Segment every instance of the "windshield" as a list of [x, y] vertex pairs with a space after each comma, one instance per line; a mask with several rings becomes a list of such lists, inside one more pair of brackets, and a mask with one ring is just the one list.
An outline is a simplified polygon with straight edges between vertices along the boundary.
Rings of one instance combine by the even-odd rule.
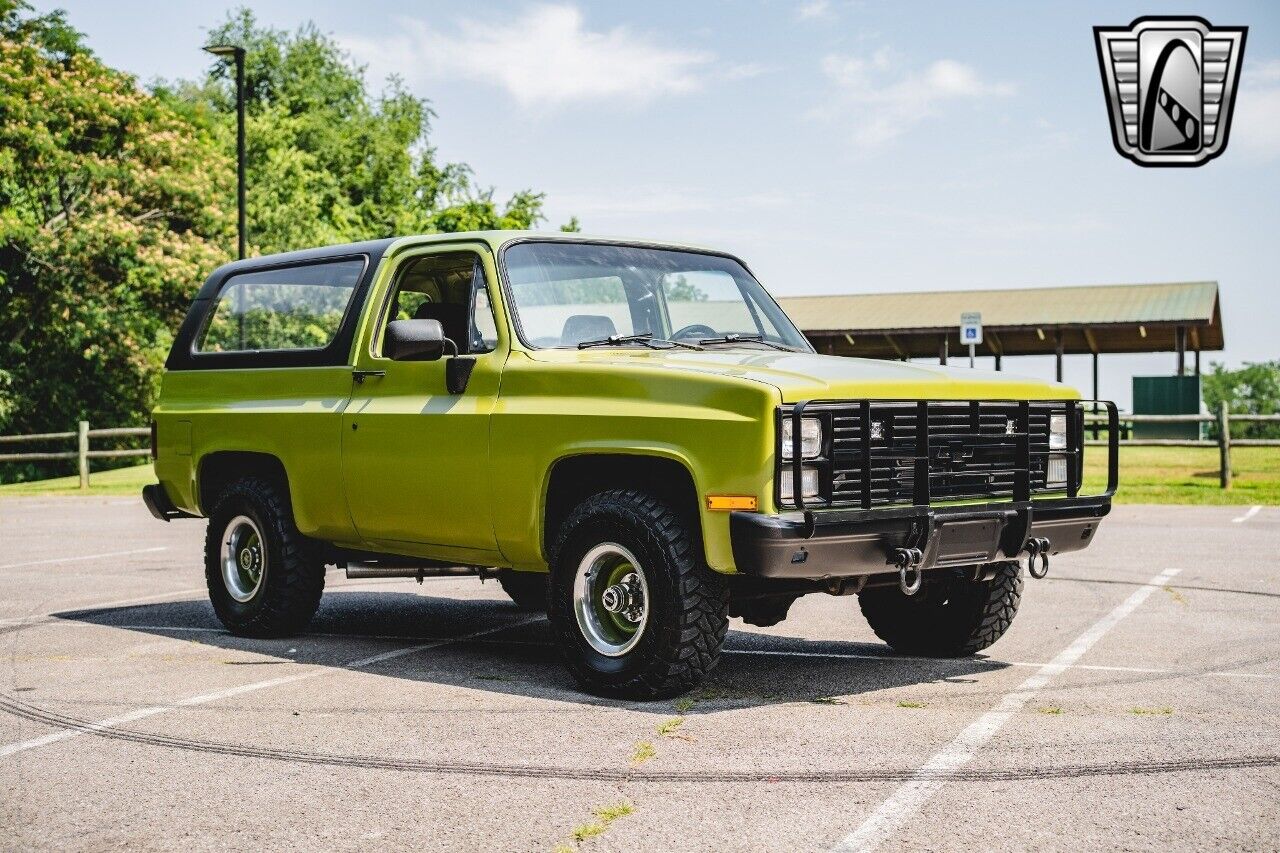
[[548, 348], [604, 343], [641, 345], [638, 341], [608, 341], [611, 336], [643, 336], [695, 345], [811, 350], [806, 340], [757, 281], [735, 260], [720, 256], [664, 249], [568, 242], [529, 242], [510, 246], [503, 255], [520, 336], [530, 346]]

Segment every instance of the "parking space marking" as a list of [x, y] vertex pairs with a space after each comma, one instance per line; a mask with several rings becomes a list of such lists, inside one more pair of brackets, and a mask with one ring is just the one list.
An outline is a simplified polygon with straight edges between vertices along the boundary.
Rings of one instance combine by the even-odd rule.
[[491, 634], [525, 625], [545, 618], [539, 615], [507, 623], [503, 625], [461, 636], [422, 643], [361, 658], [336, 667], [324, 667], [302, 673], [241, 685], [223, 690], [193, 696], [168, 704], [145, 707], [118, 716], [79, 726], [62, 729], [40, 737], [0, 746], [0, 759], [12, 755], [157, 715], [173, 710], [206, 704], [235, 696], [310, 679], [340, 671], [362, 670], [374, 665], [422, 651]]
[[166, 545], [146, 548], [136, 549], [79, 556], [63, 557], [0, 565], [0, 570], [58, 563], [82, 561], [146, 553], [152, 553], [167, 550]]
[[979, 717], [917, 770], [914, 778], [902, 785], [887, 799], [855, 830], [836, 844], [832, 850], [844, 852], [875, 850], [899, 828], [911, 820], [915, 814], [947, 781], [947, 777], [966, 765], [982, 747], [1054, 677], [1071, 667], [1117, 624], [1139, 607], [1150, 595], [1179, 573], [1180, 569], [1167, 569], [1133, 592], [1125, 601], [1096, 622], [1051, 660], [1004, 697], [996, 707]]
[[1260, 512], [1262, 508], [1260, 505], [1255, 505], [1242, 515], [1232, 519], [1232, 523], [1241, 523], [1245, 522]]

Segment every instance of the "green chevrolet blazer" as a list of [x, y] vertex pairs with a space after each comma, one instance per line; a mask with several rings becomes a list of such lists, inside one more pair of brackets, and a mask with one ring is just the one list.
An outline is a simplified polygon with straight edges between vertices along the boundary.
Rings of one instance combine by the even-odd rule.
[[896, 650], [914, 655], [963, 656], [989, 646], [1008, 629], [1022, 595], [1024, 554], [1030, 575], [1044, 576], [1050, 555], [1085, 548], [1109, 510], [1116, 483], [1115, 407], [1102, 402], [1111, 417], [1108, 482], [1101, 495], [1083, 496], [1084, 405], [1066, 386], [972, 370], [818, 355], [741, 260], [725, 253], [692, 247], [516, 232], [484, 232], [388, 239], [243, 260], [220, 267], [205, 281], [175, 338], [152, 419], [156, 483], [143, 491], [147, 507], [160, 519], [207, 517], [205, 572], [215, 614], [236, 635], [277, 636], [303, 631], [319, 605], [328, 566], [354, 577], [495, 576], [519, 608], [546, 610], [568, 669], [589, 692], [642, 699], [669, 697], [693, 687], [716, 665], [731, 616], [762, 627], [777, 624], [802, 594], [856, 595], [873, 630]]

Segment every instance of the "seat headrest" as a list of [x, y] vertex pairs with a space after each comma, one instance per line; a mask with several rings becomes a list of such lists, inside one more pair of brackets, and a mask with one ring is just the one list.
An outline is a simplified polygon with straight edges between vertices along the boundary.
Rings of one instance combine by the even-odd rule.
[[602, 339], [617, 334], [616, 326], [610, 317], [602, 315], [583, 315], [570, 315], [566, 320], [562, 331], [561, 340], [561, 346], [575, 346], [586, 341]]

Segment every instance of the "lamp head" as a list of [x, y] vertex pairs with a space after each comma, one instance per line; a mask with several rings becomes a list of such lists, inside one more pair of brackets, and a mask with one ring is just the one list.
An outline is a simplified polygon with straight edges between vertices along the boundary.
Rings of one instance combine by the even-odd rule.
[[204, 46], [203, 50], [206, 52], [224, 59], [236, 59], [242, 57], [245, 53], [245, 49], [237, 45], [223, 44]]

